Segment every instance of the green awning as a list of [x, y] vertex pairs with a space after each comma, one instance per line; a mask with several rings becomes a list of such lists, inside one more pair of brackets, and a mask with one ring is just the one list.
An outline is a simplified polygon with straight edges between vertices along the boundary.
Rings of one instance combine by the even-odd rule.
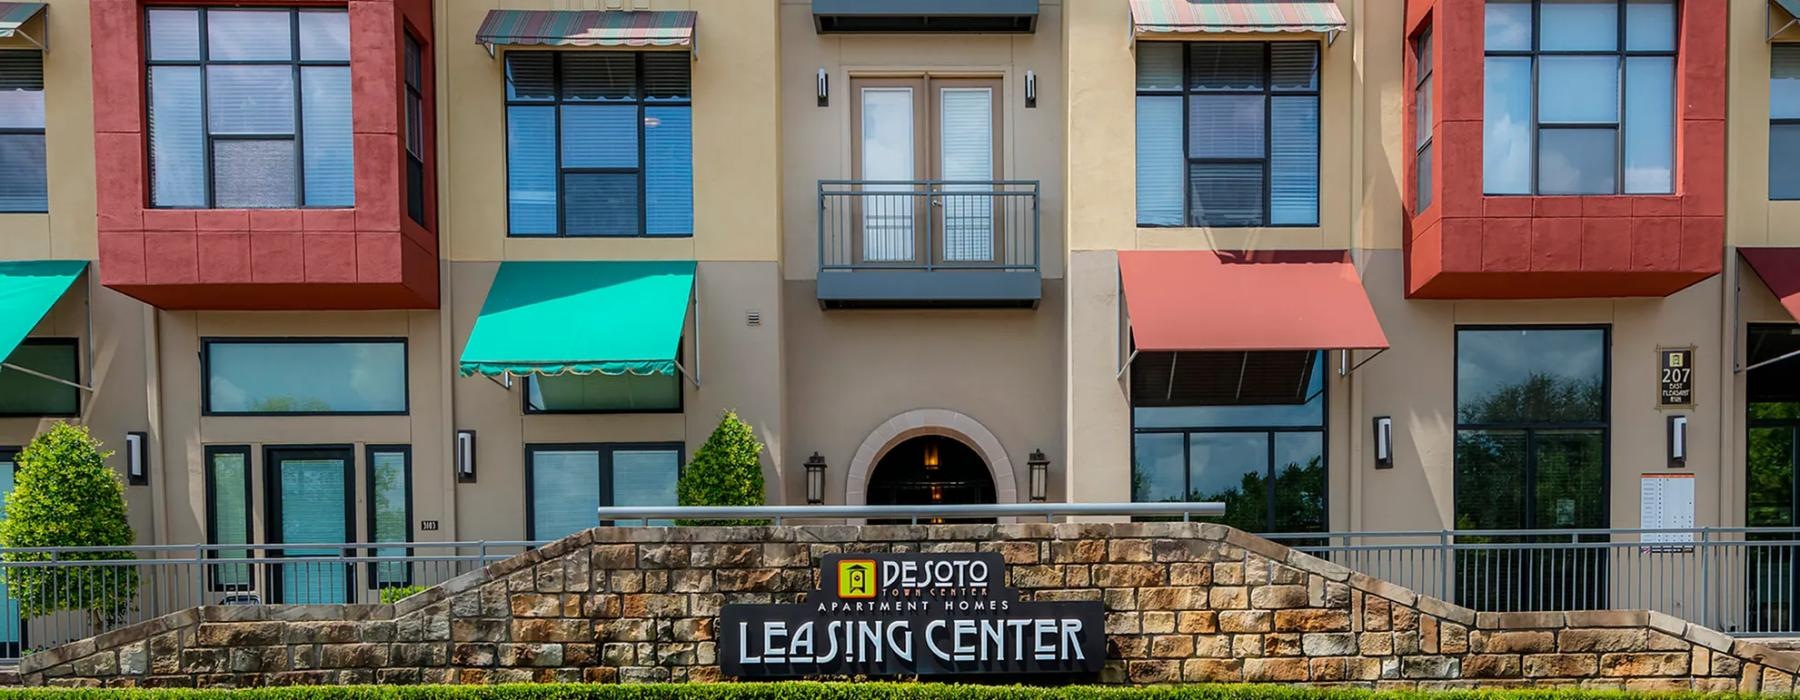
[[536, 261], [502, 263], [459, 362], [461, 375], [519, 375], [600, 374], [671, 375], [680, 370], [678, 352], [697, 265], [692, 261]]
[[86, 261], [40, 260], [0, 262], [0, 359], [9, 356], [51, 309], [56, 302], [69, 288], [86, 267]]

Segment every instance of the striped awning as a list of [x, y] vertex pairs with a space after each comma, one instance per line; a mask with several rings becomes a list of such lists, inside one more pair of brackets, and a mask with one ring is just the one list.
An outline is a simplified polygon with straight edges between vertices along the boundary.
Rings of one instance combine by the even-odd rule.
[[34, 37], [21, 30], [24, 25], [44, 12], [46, 8], [45, 3], [17, 2], [0, 2], [0, 38], [22, 37], [43, 49], [47, 47], [47, 37]]
[[585, 47], [692, 47], [698, 14], [690, 11], [490, 10], [477, 32], [476, 42], [488, 47], [491, 53], [495, 45]]
[[1138, 33], [1206, 33], [1229, 32], [1239, 33], [1296, 32], [1336, 33], [1346, 28], [1347, 22], [1334, 0], [1130, 0], [1134, 30]]

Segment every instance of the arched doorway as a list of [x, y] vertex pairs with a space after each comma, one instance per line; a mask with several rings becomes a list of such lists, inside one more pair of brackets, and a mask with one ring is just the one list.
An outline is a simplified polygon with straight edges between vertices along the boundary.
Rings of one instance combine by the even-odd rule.
[[908, 439], [892, 447], [880, 458], [869, 477], [866, 502], [871, 505], [922, 505], [987, 504], [996, 502], [996, 488], [987, 463], [975, 450], [955, 439], [937, 435], [924, 435]]

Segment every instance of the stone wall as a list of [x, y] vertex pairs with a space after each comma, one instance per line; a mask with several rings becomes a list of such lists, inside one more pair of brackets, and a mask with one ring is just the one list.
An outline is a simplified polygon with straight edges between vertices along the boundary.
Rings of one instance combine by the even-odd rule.
[[808, 526], [765, 528], [621, 528], [592, 530], [463, 576], [391, 606], [215, 607], [189, 610], [24, 658], [20, 673], [28, 685], [250, 686], [280, 684], [706, 681], [719, 679], [714, 625], [725, 603], [793, 601], [814, 585], [818, 556], [839, 551], [914, 552], [998, 551], [1009, 564], [1010, 583], [1035, 600], [1102, 600], [1106, 604], [1109, 659], [1099, 681], [1111, 683], [1246, 681], [1412, 688], [1531, 686], [1792, 692], [1800, 656], [1731, 638], [1667, 615], [1644, 611], [1478, 614], [1222, 526], [1179, 523], [968, 526]]

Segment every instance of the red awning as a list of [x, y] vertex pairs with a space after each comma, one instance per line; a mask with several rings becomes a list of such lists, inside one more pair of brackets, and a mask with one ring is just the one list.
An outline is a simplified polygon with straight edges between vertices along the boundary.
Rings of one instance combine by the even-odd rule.
[[1120, 251], [1119, 262], [1135, 347], [1141, 351], [1219, 351], [1355, 349], [1381, 349], [1389, 346], [1357, 273], [1346, 251]]
[[1800, 247], [1763, 247], [1759, 248], [1738, 248], [1739, 253], [1794, 318], [1800, 321]]

